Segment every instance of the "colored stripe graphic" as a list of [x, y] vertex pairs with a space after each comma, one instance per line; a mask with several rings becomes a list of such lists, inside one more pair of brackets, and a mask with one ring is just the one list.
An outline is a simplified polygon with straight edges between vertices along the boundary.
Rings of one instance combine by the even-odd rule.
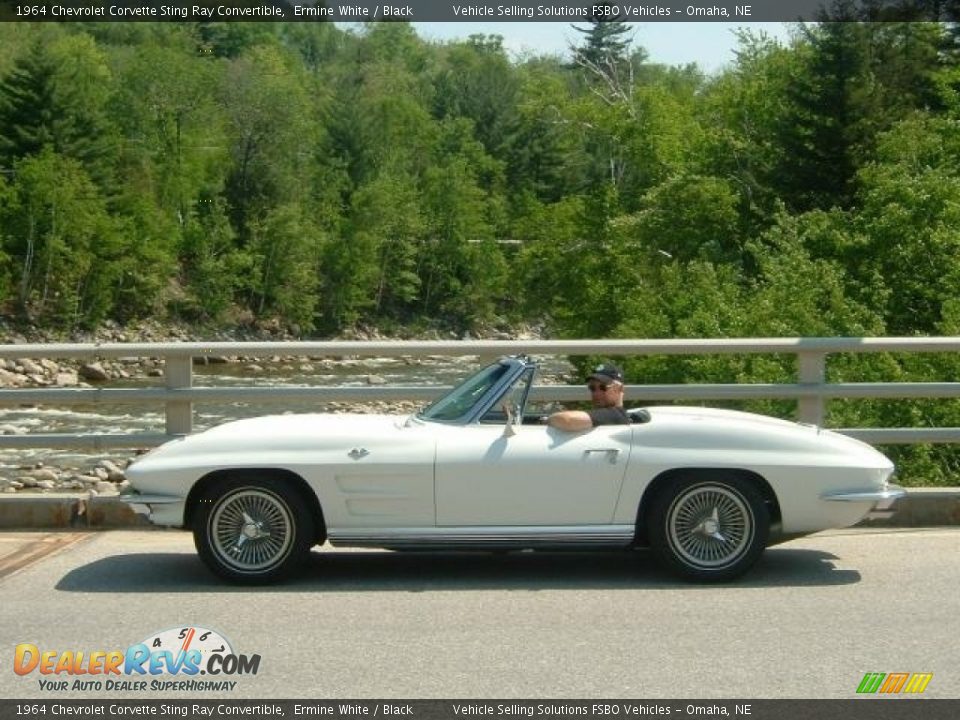
[[879, 693], [899, 693], [903, 687], [910, 673], [891, 673], [887, 675], [886, 680], [880, 688]]
[[860, 694], [871, 694], [875, 693], [892, 694], [902, 693], [918, 694], [923, 693], [933, 677], [933, 673], [905, 673], [901, 672], [888, 674], [882, 673], [865, 673], [856, 691]]
[[885, 677], [885, 673], [866, 673], [857, 689], [856, 693], [870, 694], [875, 693], [880, 686]]
[[933, 676], [933, 673], [914, 673], [908, 682], [903, 692], [908, 693], [923, 693]]

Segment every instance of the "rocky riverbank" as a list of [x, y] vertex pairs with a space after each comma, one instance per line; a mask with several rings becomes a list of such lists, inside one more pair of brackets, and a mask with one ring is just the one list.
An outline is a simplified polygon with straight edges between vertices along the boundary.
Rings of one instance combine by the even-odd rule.
[[[109, 320], [95, 331], [74, 333], [66, 337], [47, 330], [30, 327], [14, 329], [0, 320], [0, 343], [9, 345], [65, 343], [147, 343], [213, 341], [231, 342], [254, 341], [286, 341], [296, 339], [277, 325], [250, 327], [240, 327], [211, 331], [174, 323], [164, 323], [148, 320], [124, 328]], [[159, 359], [131, 357], [89, 362], [43, 358], [19, 358], [0, 361], [0, 388], [49, 387], [90, 387], [102, 382], [143, 377], [162, 377], [164, 363]], [[238, 357], [209, 357], [202, 360], [206, 363], [253, 362], [252, 360]], [[252, 372], [257, 372], [257, 366], [253, 365]]]
[[40, 465], [21, 469], [21, 473], [13, 477], [0, 477], [0, 493], [9, 494], [20, 493], [24, 494], [39, 493], [87, 491], [90, 495], [117, 495], [129, 486], [122, 468], [128, 465], [132, 458], [124, 460], [101, 460], [85, 471], [75, 468], [62, 468]]
[[[211, 331], [180, 324], [145, 321], [124, 328], [109, 320], [95, 331], [76, 333], [66, 337], [38, 328], [14, 329], [0, 319], [0, 344], [107, 343], [211, 342], [281, 342], [301, 339], [274, 322], [255, 326], [240, 326]], [[92, 387], [99, 383], [120, 380], [163, 376], [163, 360], [149, 358], [129, 357], [89, 362], [43, 358], [23, 358], [0, 360], [0, 388]], [[253, 375], [268, 372], [271, 367], [285, 372], [293, 368], [306, 372], [363, 364], [359, 361], [347, 358], [305, 358], [301, 356], [276, 356], [268, 358], [254, 358], [239, 356], [205, 356], [194, 360], [195, 364], [240, 364], [244, 372]], [[540, 335], [538, 328], [523, 328], [518, 330], [504, 331], [492, 330], [482, 336], [489, 339], [538, 339]], [[376, 340], [409, 339], [383, 336], [376, 329], [361, 329], [348, 332], [332, 340]], [[432, 332], [417, 338], [430, 340], [473, 339], [451, 333]], [[371, 373], [367, 379], [370, 384], [382, 384], [382, 379]]]

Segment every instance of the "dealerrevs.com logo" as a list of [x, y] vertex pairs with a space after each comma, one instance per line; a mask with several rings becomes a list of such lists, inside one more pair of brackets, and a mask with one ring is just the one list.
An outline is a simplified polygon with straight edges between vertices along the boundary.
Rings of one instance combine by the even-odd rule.
[[43, 691], [89, 691], [140, 692], [149, 690], [162, 691], [234, 691], [238, 681], [233, 677], [258, 674], [261, 656], [235, 653], [231, 643], [219, 632], [195, 626], [173, 628], [151, 634], [141, 642], [130, 645], [124, 650], [63, 650], [42, 648], [32, 643], [19, 643], [14, 650], [13, 672], [21, 676], [38, 676], [39, 689]]

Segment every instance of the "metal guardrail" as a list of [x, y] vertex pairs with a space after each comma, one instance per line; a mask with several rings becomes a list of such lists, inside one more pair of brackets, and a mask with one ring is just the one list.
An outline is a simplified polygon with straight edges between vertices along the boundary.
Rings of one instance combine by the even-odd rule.
[[[910, 338], [793, 338], [661, 340], [428, 341], [233, 342], [56, 344], [0, 345], [0, 359], [43, 358], [163, 358], [165, 388], [125, 389], [105, 388], [0, 390], [0, 406], [31, 404], [66, 405], [116, 403], [164, 403], [166, 410], [166, 433], [100, 434], [34, 434], [0, 437], [0, 448], [64, 448], [151, 447], [193, 430], [193, 404], [216, 401], [239, 402], [281, 402], [314, 397], [318, 402], [386, 400], [432, 400], [448, 388], [441, 387], [194, 388], [192, 367], [195, 358], [234, 356], [250, 358], [278, 356], [328, 357], [420, 357], [432, 355], [496, 357], [509, 354], [554, 355], [641, 355], [784, 354], [797, 356], [798, 382], [782, 384], [729, 384], [627, 385], [628, 396], [646, 401], [693, 400], [797, 399], [797, 420], [820, 425], [824, 420], [826, 401], [837, 398], [960, 398], [960, 383], [825, 383], [826, 358], [829, 354], [891, 352], [960, 352], [960, 337]], [[960, 428], [840, 428], [842, 432], [874, 444], [960, 442]], [[533, 389], [536, 398], [548, 401], [583, 400], [582, 387], [539, 385]]]

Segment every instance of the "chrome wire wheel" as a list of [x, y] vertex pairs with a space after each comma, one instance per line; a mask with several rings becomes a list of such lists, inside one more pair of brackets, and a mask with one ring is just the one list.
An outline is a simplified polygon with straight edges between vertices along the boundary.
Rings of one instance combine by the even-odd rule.
[[283, 563], [291, 551], [294, 543], [295, 527], [293, 515], [285, 500], [274, 493], [258, 488], [245, 487], [226, 494], [217, 501], [210, 514], [207, 525], [207, 534], [213, 552], [223, 564], [240, 573], [261, 573]]
[[690, 488], [675, 497], [667, 512], [666, 523], [669, 542], [680, 561], [692, 567], [715, 570], [723, 569], [737, 562], [752, 546], [756, 529], [754, 514], [749, 502], [733, 488], [723, 484], [701, 484]]

